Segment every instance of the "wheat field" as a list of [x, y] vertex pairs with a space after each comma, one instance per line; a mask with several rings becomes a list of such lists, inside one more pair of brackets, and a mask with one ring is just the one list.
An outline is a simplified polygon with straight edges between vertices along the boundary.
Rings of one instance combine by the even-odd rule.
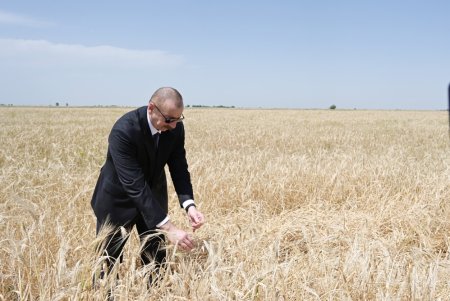
[[[0, 300], [105, 300], [110, 289], [116, 300], [450, 300], [450, 147], [446, 112], [427, 111], [291, 110], [185, 109], [186, 148], [196, 201], [208, 222], [194, 234], [198, 248], [185, 253], [172, 244], [168, 246], [168, 265], [155, 286], [148, 289], [145, 274], [148, 268], [139, 265], [139, 245], [135, 232], [125, 248], [124, 261], [115, 271], [119, 279], [112, 276], [94, 287], [91, 279], [100, 262], [96, 253], [95, 218], [90, 207], [90, 199], [101, 166], [105, 159], [109, 131], [116, 119], [132, 108], [36, 108], [2, 107], [0, 111], [0, 241]], [[189, 225], [170, 183], [169, 188], [171, 221], [187, 230]]]

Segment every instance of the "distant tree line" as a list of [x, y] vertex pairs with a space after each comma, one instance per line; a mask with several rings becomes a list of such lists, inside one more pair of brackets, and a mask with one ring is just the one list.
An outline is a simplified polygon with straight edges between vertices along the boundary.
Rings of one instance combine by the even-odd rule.
[[199, 105], [193, 104], [195, 105], [186, 105], [186, 107], [199, 108], [235, 108], [235, 106], [231, 106], [217, 105], [212, 106], [206, 105]]

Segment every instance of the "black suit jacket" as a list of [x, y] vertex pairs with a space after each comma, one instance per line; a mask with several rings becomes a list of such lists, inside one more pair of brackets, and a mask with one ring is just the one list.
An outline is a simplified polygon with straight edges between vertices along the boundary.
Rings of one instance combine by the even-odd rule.
[[152, 229], [166, 217], [168, 209], [167, 183], [164, 167], [167, 163], [181, 205], [185, 201], [193, 198], [193, 192], [185, 154], [184, 142], [185, 138], [183, 123], [179, 122], [174, 130], [162, 132], [159, 139], [158, 149], [156, 150], [147, 119], [147, 107], [142, 107], [125, 114], [114, 124], [108, 139], [109, 144], [106, 161], [101, 170], [93, 195], [91, 204], [99, 223], [102, 224], [107, 220], [115, 225], [122, 225], [131, 220], [140, 212], [147, 226]]

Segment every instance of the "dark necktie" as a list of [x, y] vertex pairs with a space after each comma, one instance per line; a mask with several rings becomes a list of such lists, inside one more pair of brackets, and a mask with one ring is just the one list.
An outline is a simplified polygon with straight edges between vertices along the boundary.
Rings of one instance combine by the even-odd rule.
[[154, 142], [155, 148], [156, 149], [158, 148], [159, 140], [160, 133], [158, 131], [157, 133], [153, 135]]

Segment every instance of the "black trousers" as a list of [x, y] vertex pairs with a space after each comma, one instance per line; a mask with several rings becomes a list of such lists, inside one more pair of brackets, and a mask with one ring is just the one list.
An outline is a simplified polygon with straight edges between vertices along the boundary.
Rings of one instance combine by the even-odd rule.
[[[157, 274], [162, 265], [164, 264], [166, 256], [165, 243], [165, 238], [163, 234], [157, 233], [155, 228], [149, 230], [140, 213], [134, 219], [123, 225], [116, 225], [113, 231], [108, 235], [100, 246], [98, 252], [106, 258], [106, 272], [103, 268], [100, 274], [100, 278], [104, 277], [106, 273], [110, 271], [117, 262], [117, 261], [122, 262], [123, 256], [122, 252], [125, 245], [134, 226], [136, 227], [141, 243], [141, 258], [142, 264], [146, 265], [154, 261], [156, 266], [154, 272]], [[97, 222], [97, 227], [96, 231], [98, 236], [102, 223]], [[125, 229], [127, 233], [122, 233], [121, 226]]]

